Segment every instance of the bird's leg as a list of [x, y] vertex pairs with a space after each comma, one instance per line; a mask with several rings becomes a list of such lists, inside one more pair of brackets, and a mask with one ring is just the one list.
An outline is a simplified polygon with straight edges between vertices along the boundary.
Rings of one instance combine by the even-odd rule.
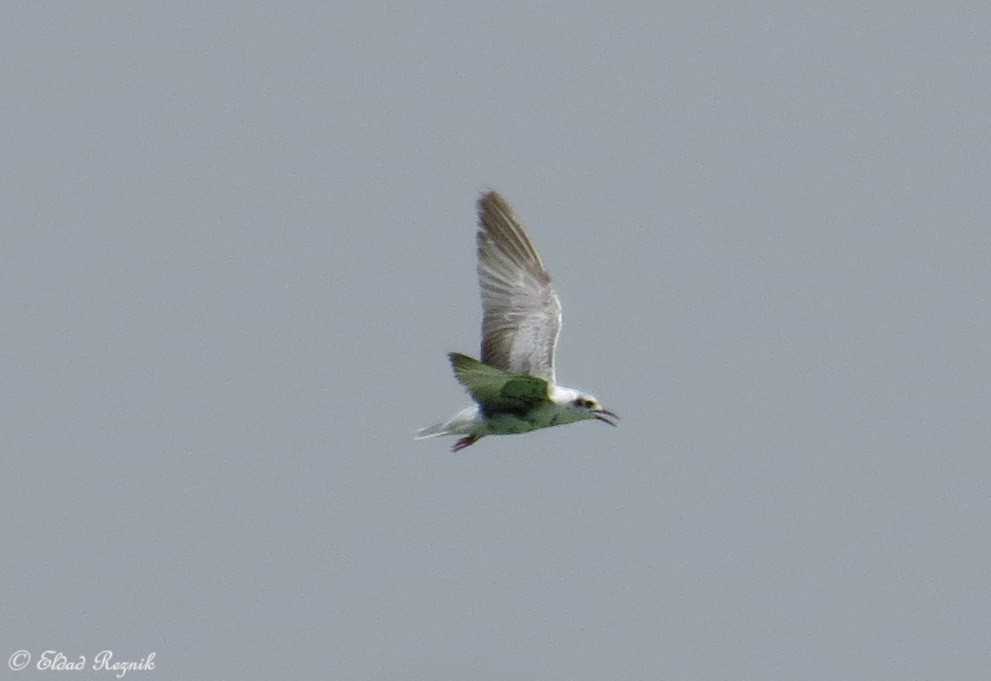
[[471, 434], [460, 439], [452, 446], [452, 452], [457, 452], [473, 444], [480, 439], [482, 435]]

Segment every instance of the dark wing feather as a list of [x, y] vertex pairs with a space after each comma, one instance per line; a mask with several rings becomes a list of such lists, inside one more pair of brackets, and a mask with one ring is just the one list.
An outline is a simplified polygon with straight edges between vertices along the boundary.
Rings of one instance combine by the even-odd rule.
[[525, 413], [540, 403], [548, 401], [548, 383], [539, 377], [512, 374], [459, 353], [450, 353], [449, 357], [457, 380], [464, 386], [475, 401], [489, 413], [506, 412], [516, 412]]

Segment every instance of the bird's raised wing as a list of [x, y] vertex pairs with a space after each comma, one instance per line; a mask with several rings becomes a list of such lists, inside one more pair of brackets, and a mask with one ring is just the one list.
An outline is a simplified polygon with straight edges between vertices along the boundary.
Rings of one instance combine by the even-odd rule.
[[541, 378], [510, 373], [459, 353], [450, 353], [449, 357], [457, 380], [466, 388], [472, 397], [483, 409], [493, 413], [500, 412], [511, 412], [526, 413], [539, 403], [548, 401], [548, 383]]
[[561, 323], [561, 308], [550, 278], [524, 227], [516, 217], [508, 203], [495, 191], [483, 195], [479, 201], [478, 258], [478, 266], [483, 312], [481, 359], [484, 363], [511, 373], [539, 377], [553, 384], [555, 380], [554, 354]]

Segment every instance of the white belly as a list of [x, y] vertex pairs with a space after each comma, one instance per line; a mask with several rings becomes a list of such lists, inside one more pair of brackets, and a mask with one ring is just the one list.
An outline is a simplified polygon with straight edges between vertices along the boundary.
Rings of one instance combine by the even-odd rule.
[[569, 418], [571, 413], [553, 404], [547, 404], [536, 407], [524, 415], [507, 413], [493, 414], [485, 422], [485, 433], [494, 435], [503, 434], [517, 434], [572, 422], [577, 419]]

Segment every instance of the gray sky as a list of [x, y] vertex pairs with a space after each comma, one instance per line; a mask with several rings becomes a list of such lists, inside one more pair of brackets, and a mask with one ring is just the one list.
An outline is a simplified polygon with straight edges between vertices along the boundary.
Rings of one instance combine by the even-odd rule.
[[[14, 678], [42, 678], [33, 664], [46, 649], [76, 660], [109, 648], [120, 661], [156, 655], [156, 669], [127, 679], [657, 679], [986, 680], [991, 672], [991, 360], [991, 205], [991, 11], [986, 3], [677, 3], [661, 5], [508, 2], [393, 7], [393, 3], [286, 5], [27, 3], [1, 10], [0, 184], [0, 412], [4, 468], [0, 481], [0, 660], [26, 649], [33, 665]], [[413, 442], [411, 434], [468, 403], [444, 359], [450, 349], [477, 354], [480, 313], [474, 269], [474, 200], [483, 189], [500, 189], [525, 221], [556, 282], [564, 309], [558, 380], [590, 390], [625, 419], [617, 430], [591, 422], [516, 437], [488, 438], [455, 457], [447, 440]], [[67, 672], [71, 678], [113, 678], [104, 672]]]

